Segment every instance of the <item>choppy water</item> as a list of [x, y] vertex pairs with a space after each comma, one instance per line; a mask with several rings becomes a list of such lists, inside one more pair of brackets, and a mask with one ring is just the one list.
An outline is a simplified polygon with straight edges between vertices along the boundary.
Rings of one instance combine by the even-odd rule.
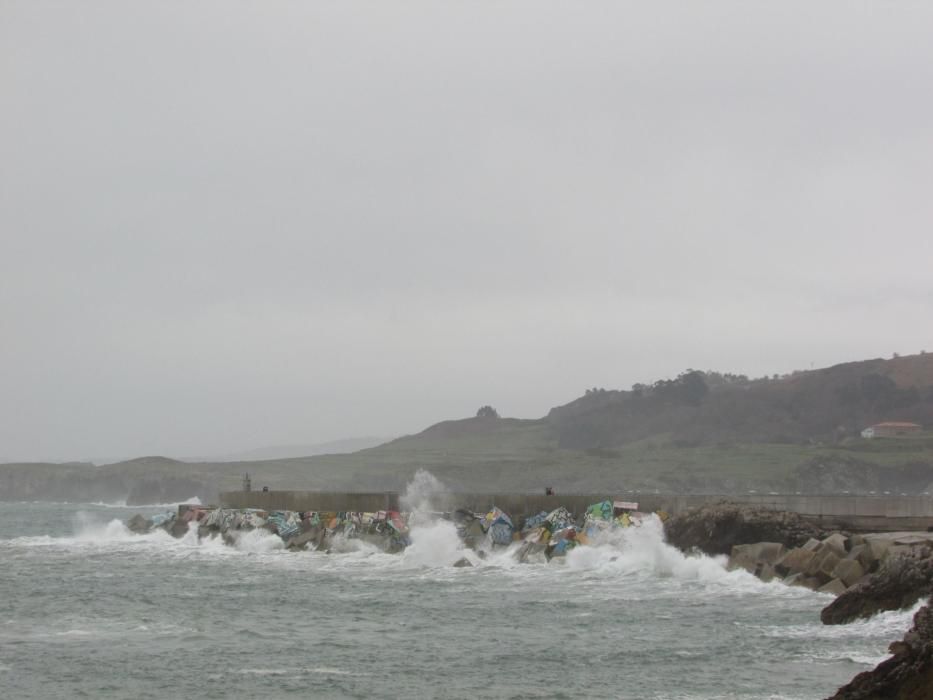
[[177, 541], [163, 532], [141, 536], [129, 533], [119, 521], [145, 509], [92, 505], [0, 504], [0, 695], [5, 698], [241, 698], [294, 696], [322, 698], [367, 697], [522, 698], [821, 698], [886, 656], [886, 646], [908, 629], [913, 612], [891, 613], [845, 627], [823, 627], [818, 612], [831, 599], [823, 594], [761, 582], [743, 572], [728, 572], [712, 558], [688, 558], [663, 543], [658, 526], [628, 530], [620, 542], [572, 551], [564, 565], [520, 565], [499, 554], [469, 570], [450, 566], [463, 554], [450, 524], [429, 524], [413, 530], [414, 545], [403, 555], [385, 555], [364, 547], [337, 554], [284, 552], [277, 537], [253, 532], [234, 548], [192, 536]]

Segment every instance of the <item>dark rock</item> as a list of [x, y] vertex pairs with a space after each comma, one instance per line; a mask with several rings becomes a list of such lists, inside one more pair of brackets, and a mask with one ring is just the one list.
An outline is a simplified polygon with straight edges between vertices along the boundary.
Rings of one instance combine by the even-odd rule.
[[668, 542], [682, 550], [698, 549], [708, 554], [729, 554], [735, 545], [763, 542], [779, 543], [789, 548], [798, 547], [811, 538], [819, 538], [824, 534], [821, 529], [796, 514], [725, 502], [721, 502], [687, 510], [664, 523]]
[[890, 650], [895, 655], [884, 661], [872, 670], [858, 674], [851, 682], [841, 688], [828, 700], [871, 700], [879, 698], [889, 698], [895, 700], [933, 700], [933, 610], [928, 606], [924, 606], [915, 614], [913, 626], [902, 641], [892, 644]]
[[465, 546], [471, 549], [476, 549], [486, 541], [486, 533], [482, 526], [482, 522], [477, 519], [463, 523], [461, 536]]
[[456, 562], [452, 565], [456, 568], [466, 568], [474, 566], [466, 557], [462, 557]]
[[882, 611], [908, 608], [922, 598], [933, 593], [933, 559], [908, 553], [886, 559], [877, 573], [873, 574], [866, 580], [851, 587], [820, 612], [823, 624], [843, 624], [859, 618], [866, 618]]
[[168, 530], [173, 537], [180, 538], [184, 537], [187, 533], [189, 529], [189, 525], [188, 521], [177, 518], [170, 522], [172, 523]]
[[148, 532], [150, 529], [150, 521], [140, 514], [135, 514], [127, 523], [127, 528], [133, 532], [140, 534]]

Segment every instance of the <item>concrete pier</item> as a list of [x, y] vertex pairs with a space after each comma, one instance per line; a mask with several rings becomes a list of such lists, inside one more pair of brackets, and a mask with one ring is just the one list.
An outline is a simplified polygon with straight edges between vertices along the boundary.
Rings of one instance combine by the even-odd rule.
[[[793, 512], [818, 522], [825, 527], [864, 532], [923, 530], [933, 526], [933, 496], [830, 496], [789, 494], [699, 495], [610, 493], [602, 492], [585, 494], [559, 493], [555, 495], [510, 493], [440, 493], [431, 498], [432, 508], [441, 511], [450, 511], [462, 508], [475, 512], [485, 512], [494, 505], [517, 518], [564, 506], [573, 513], [580, 513], [589, 505], [606, 499], [636, 501], [642, 511], [666, 511], [673, 516], [689, 508], [726, 500], [776, 510]], [[235, 491], [221, 493], [221, 506], [232, 508], [259, 508], [267, 510], [375, 512], [381, 510], [400, 510], [400, 498], [397, 492], [366, 493], [306, 491]]]
[[336, 512], [377, 512], [383, 510], [399, 510], [399, 494], [395, 492], [351, 492], [291, 491], [235, 491], [220, 493], [221, 506], [227, 508], [257, 508], [266, 510], [313, 511]]

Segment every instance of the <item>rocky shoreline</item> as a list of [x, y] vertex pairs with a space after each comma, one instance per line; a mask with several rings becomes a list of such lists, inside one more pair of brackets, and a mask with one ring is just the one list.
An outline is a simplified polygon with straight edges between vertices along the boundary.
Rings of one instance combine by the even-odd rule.
[[[696, 550], [711, 554], [729, 554], [729, 567], [745, 569], [766, 581], [779, 580], [788, 585], [798, 585], [838, 596], [820, 612], [823, 624], [843, 624], [889, 610], [903, 610], [933, 594], [933, 533], [879, 533], [862, 535], [836, 531], [827, 532], [795, 515], [725, 503], [685, 511], [665, 524], [669, 542], [686, 551]], [[892, 656], [870, 671], [860, 673], [828, 700], [869, 700], [879, 698], [902, 700], [933, 700], [933, 609], [927, 604], [916, 613], [911, 630], [889, 647]]]

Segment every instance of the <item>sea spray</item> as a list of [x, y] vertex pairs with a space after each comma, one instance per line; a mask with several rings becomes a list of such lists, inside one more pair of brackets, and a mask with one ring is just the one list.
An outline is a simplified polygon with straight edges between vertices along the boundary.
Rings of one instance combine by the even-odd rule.
[[234, 546], [236, 550], [243, 552], [261, 554], [285, 549], [285, 545], [282, 539], [276, 535], [263, 529], [252, 529], [254, 530], [237, 531], [233, 532]]
[[464, 548], [453, 523], [438, 518], [434, 502], [437, 496], [448, 491], [443, 483], [432, 474], [424, 469], [418, 469], [408, 484], [400, 500], [401, 507], [409, 512], [409, 535], [411, 543], [402, 554], [401, 565], [405, 567], [425, 567], [429, 568], [451, 566], [464, 556]]
[[729, 571], [726, 567], [727, 560], [724, 556], [712, 557], [703, 554], [687, 555], [665, 542], [663, 524], [655, 514], [642, 520], [639, 526], [607, 530], [595, 536], [590, 545], [576, 547], [566, 555], [566, 564], [571, 570], [594, 572], [604, 575], [617, 576], [641, 573], [664, 577], [710, 582], [728, 579], [754, 586], [763, 585], [759, 580], [743, 571]]
[[433, 513], [436, 508], [435, 498], [449, 491], [447, 487], [431, 473], [423, 469], [419, 469], [415, 473], [411, 481], [407, 484], [406, 489], [400, 499], [400, 504], [403, 511], [407, 511], [413, 514], [418, 513], [423, 515]]
[[423, 567], [432, 568], [450, 566], [466, 556], [471, 563], [480, 560], [476, 555], [465, 548], [453, 523], [438, 519], [431, 522], [424, 522], [413, 527], [410, 533], [411, 543], [404, 551], [401, 556], [402, 565], [408, 567]]

